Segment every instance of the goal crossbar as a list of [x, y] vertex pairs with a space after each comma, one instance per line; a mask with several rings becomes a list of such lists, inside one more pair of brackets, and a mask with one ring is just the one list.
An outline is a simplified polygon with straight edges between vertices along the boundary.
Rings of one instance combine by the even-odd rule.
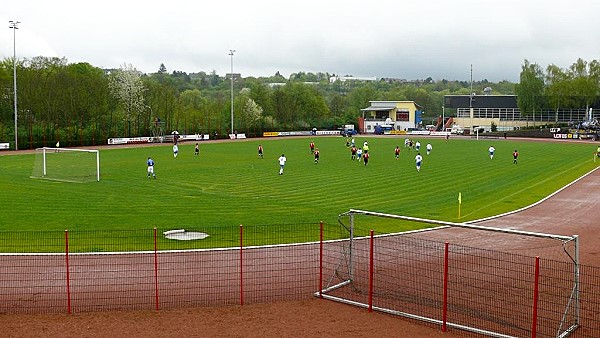
[[578, 236], [568, 236], [534, 232], [510, 229], [475, 225], [466, 223], [458, 223], [445, 221], [426, 219], [415, 217], [382, 213], [355, 209], [350, 209], [349, 211], [341, 214], [338, 217], [354, 214], [359, 214], [375, 216], [389, 218], [400, 219], [419, 222], [432, 224], [436, 224], [442, 226], [446, 226], [470, 229], [475, 230], [491, 231], [496, 232], [512, 234], [555, 239], [565, 241], [569, 241], [573, 240]]

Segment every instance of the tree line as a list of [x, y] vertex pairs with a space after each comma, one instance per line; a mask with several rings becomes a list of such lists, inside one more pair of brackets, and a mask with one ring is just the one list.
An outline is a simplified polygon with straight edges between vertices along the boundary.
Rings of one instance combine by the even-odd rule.
[[[155, 73], [145, 74], [137, 71], [133, 65], [125, 64], [118, 69], [102, 69], [87, 63], [69, 63], [66, 58], [36, 57], [29, 59], [15, 60], [8, 58], [0, 62], [0, 87], [2, 91], [0, 105], [0, 142], [14, 141], [13, 62], [16, 60], [18, 104], [18, 140], [20, 149], [54, 145], [59, 140], [66, 146], [76, 146], [106, 144], [108, 138], [119, 137], [151, 136], [160, 131], [167, 134], [174, 130], [187, 134], [202, 133], [224, 136], [231, 131], [230, 76], [234, 76], [234, 130], [252, 136], [260, 135], [266, 131], [308, 130], [314, 127], [321, 129], [335, 129], [347, 124], [356, 124], [362, 110], [375, 100], [411, 100], [423, 107], [425, 121], [432, 120], [442, 113], [444, 95], [468, 95], [471, 91], [471, 83], [464, 81], [426, 79], [413, 81], [394, 79], [380, 79], [376, 81], [330, 81], [336, 74], [297, 72], [286, 78], [279, 73], [266, 77], [241, 77], [229, 74], [222, 76], [215, 71], [192, 73], [177, 71], [169, 72], [163, 63]], [[484, 80], [473, 82], [475, 93], [482, 93], [484, 88], [492, 88], [494, 94], [514, 94], [516, 90], [529, 90], [529, 81], [523, 72], [537, 69], [525, 60], [519, 86], [507, 81], [495, 83]], [[562, 78], [559, 71], [553, 68], [552, 90], [558, 90]], [[593, 61], [593, 68], [596, 74], [597, 61]], [[590, 64], [586, 64], [586, 73], [590, 73]]]
[[600, 103], [600, 64], [599, 60], [586, 61], [581, 58], [565, 69], [552, 64], [547, 66], [545, 70], [539, 65], [525, 60], [521, 68], [520, 81], [515, 87], [515, 93], [517, 97], [517, 103], [521, 114], [532, 115], [543, 110], [576, 109], [587, 109], [594, 105], [598, 110]]

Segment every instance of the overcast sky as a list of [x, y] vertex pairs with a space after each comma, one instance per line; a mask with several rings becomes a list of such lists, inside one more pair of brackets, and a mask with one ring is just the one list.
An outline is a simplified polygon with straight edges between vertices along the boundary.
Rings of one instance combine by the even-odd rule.
[[388, 77], [408, 79], [469, 80], [472, 63], [474, 80], [517, 81], [524, 58], [543, 67], [553, 63], [565, 69], [579, 58], [589, 61], [600, 58], [600, 0], [575, 0], [565, 1], [533, 0], [477, 1], [385, 0], [360, 1], [348, 0], [305, 0], [296, 2], [283, 0], [184, 1], [84, 0], [11, 0], [3, 2], [0, 19], [6, 26], [0, 30], [0, 57], [4, 59], [13, 56], [13, 30], [9, 28], [9, 20], [20, 21], [16, 36], [17, 57], [21, 59], [37, 56], [66, 57], [70, 63], [85, 62], [104, 68], [117, 68], [126, 63], [144, 72], [156, 72], [162, 62], [170, 73], [175, 70], [189, 73], [215, 70], [220, 76], [231, 71], [229, 49], [234, 49], [234, 72], [247, 76], [271, 76], [278, 71], [286, 77], [295, 72], [325, 72], [363, 77]]

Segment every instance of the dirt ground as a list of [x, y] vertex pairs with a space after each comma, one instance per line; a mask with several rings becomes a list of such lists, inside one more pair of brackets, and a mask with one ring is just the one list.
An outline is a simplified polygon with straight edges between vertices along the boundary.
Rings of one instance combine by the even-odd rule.
[[[0, 337], [124, 337], [128, 338], [149, 337], [364, 337], [418, 337], [422, 338], [439, 337], [476, 337], [476, 335], [454, 329], [442, 333], [440, 326], [410, 320], [376, 312], [370, 313], [364, 309], [320, 299], [252, 305], [175, 310], [77, 313], [72, 315], [60, 314], [0, 314]], [[581, 239], [580, 255], [582, 264], [600, 266], [600, 207], [600, 169], [596, 171], [538, 205], [518, 213], [487, 221], [481, 225], [516, 228], [520, 230], [547, 232], [569, 235], [578, 234]], [[473, 236], [470, 234], [457, 232], [454, 236]], [[469, 238], [472, 244], [478, 237]]]
[[450, 329], [444, 334], [440, 327], [412, 321], [377, 312], [369, 313], [367, 310], [326, 300], [312, 299], [313, 300], [244, 306], [216, 307], [167, 311], [98, 312], [72, 315], [60, 314], [38, 315], [0, 315], [0, 328], [3, 337], [62, 337], [66, 338], [103, 337], [122, 338], [151, 337], [306, 337], [364, 337], [368, 335], [375, 337], [418, 337], [422, 338], [445, 337], [470, 337], [463, 332]]

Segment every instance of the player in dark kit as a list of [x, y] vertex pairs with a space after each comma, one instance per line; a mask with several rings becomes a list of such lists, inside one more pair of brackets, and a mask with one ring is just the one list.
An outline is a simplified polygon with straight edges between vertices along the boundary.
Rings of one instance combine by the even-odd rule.
[[259, 158], [263, 158], [263, 149], [262, 145], [259, 144], [258, 149], [258, 156]]
[[351, 159], [354, 160], [356, 159], [357, 149], [354, 145], [351, 148]]
[[394, 153], [395, 155], [395, 159], [397, 160], [399, 158], [400, 150], [399, 146], [398, 145], [395, 149]]
[[309, 147], [310, 147], [310, 151], [312, 155], [313, 154], [315, 149], [315, 145], [314, 142], [311, 141]]
[[314, 163], [316, 164], [320, 163], [319, 162], [320, 153], [317, 147], [314, 152]]
[[515, 148], [515, 151], [513, 153], [513, 164], [517, 164], [519, 154], [517, 150]]
[[365, 166], [367, 165], [370, 157], [370, 155], [367, 151], [366, 153], [364, 153], [363, 157], [363, 161]]

